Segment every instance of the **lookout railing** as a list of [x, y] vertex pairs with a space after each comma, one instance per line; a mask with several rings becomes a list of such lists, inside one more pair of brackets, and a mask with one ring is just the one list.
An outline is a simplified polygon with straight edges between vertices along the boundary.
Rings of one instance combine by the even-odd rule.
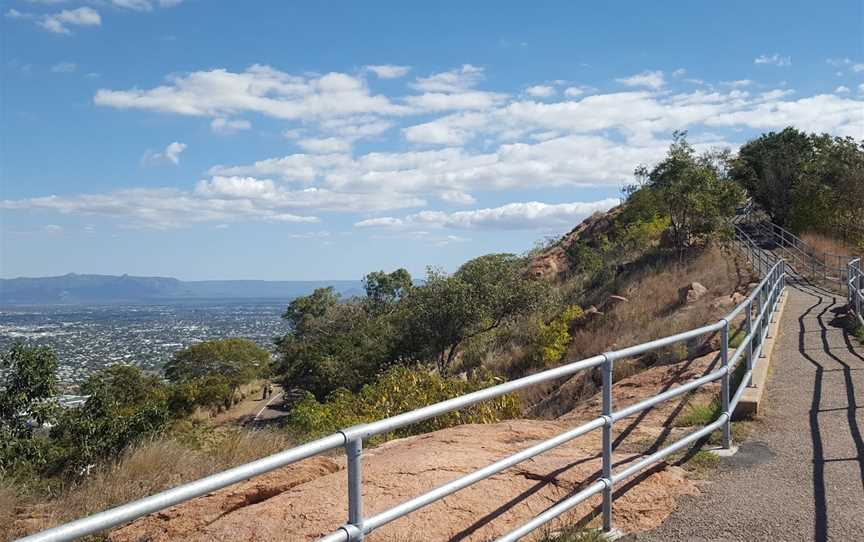
[[[608, 533], [613, 527], [613, 488], [677, 451], [708, 437], [713, 432], [721, 430], [724, 449], [732, 446], [731, 418], [743, 394], [750, 383], [786, 282], [786, 263], [758, 247], [743, 230], [736, 228], [735, 239], [764, 277], [745, 300], [719, 321], [687, 331], [623, 349], [608, 352], [381, 420], [354, 426], [294, 448], [24, 538], [20, 542], [58, 542], [96, 533], [322, 453], [342, 448], [347, 455], [348, 500], [348, 521], [319, 540], [326, 542], [357, 542], [374, 530], [498, 473], [595, 430], [602, 431], [602, 472], [587, 487], [555, 504], [515, 530], [497, 539], [501, 542], [518, 540], [597, 494], [602, 494], [602, 529]], [[363, 483], [363, 445], [368, 439], [415, 423], [542, 383], [569, 377], [580, 372], [597, 369], [602, 373], [602, 414], [588, 422], [442, 485], [386, 510], [370, 515], [364, 514]], [[616, 471], [612, 469], [613, 429], [621, 420], [720, 380], [721, 412], [713, 422]], [[673, 345], [714, 336], [720, 335], [719, 369], [628, 406], [617, 409], [613, 402], [613, 370], [616, 362]], [[747, 334], [734, 350], [730, 353], [730, 327], [734, 322]], [[732, 378], [737, 368], [740, 379], [735, 386]], [[855, 276], [861, 281], [859, 265]]]
[[861, 326], [864, 326], [864, 271], [862, 271], [862, 261], [859, 257], [848, 263], [848, 280], [847, 284], [848, 298], [848, 310], [856, 316]]

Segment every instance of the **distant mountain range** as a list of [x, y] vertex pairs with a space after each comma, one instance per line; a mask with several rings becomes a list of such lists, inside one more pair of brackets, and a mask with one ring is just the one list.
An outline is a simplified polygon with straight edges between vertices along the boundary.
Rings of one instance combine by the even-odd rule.
[[148, 277], [77, 274], [71, 273], [63, 276], [26, 278], [0, 279], [0, 304], [69, 304], [92, 303], [157, 303], [183, 301], [208, 300], [274, 299], [285, 300], [311, 293], [315, 288], [332, 286], [345, 297], [362, 293], [361, 281], [283, 281], [237, 280], [187, 281], [166, 277]]

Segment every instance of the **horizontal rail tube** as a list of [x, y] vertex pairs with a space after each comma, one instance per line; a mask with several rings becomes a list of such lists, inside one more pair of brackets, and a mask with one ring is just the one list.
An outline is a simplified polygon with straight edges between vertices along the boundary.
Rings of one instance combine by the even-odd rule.
[[626, 348], [606, 353], [606, 357], [613, 361], [628, 358], [680, 342], [696, 338], [714, 332], [719, 331], [723, 326], [723, 321], [719, 322], [652, 341]]
[[606, 359], [604, 355], [599, 355], [593, 357], [494, 386], [388, 418], [381, 420], [348, 428], [342, 431], [348, 440], [359, 438], [365, 439], [372, 436], [392, 431], [411, 424], [449, 412], [467, 407], [480, 402], [513, 392], [532, 385], [571, 375], [583, 370], [601, 365]]
[[527, 535], [543, 525], [565, 513], [587, 499], [603, 490], [606, 486], [605, 480], [599, 480], [580, 492], [562, 501], [551, 507], [527, 523], [504, 536], [497, 539], [495, 542], [514, 542]]
[[68, 541], [107, 529], [194, 498], [205, 495], [233, 484], [327, 451], [341, 447], [346, 443], [344, 435], [337, 433], [292, 449], [257, 460], [139, 500], [20, 539], [19, 542], [53, 542]]
[[727, 369], [724, 367], [716, 371], [680, 386], [674, 388], [615, 412], [611, 415], [613, 422], [617, 421], [652, 407], [657, 404], [668, 400], [688, 392], [703, 385], [721, 378], [727, 373]]
[[694, 432], [670, 445], [641, 460], [618, 473], [612, 475], [612, 482], [615, 484], [637, 473], [687, 445], [711, 433], [721, 427], [726, 421], [729, 416], [725, 413], [721, 413], [717, 420], [699, 430]]
[[366, 519], [363, 524], [364, 531], [368, 532], [442, 498], [531, 458], [555, 448], [604, 425], [606, 420], [602, 417], [598, 417], [590, 422], [533, 446], [472, 473], [452, 481], [415, 498], [398, 505], [386, 511]]

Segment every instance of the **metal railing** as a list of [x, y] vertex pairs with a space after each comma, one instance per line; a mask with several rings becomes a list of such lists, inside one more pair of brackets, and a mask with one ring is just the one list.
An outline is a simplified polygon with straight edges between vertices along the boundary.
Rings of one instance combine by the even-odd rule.
[[859, 257], [848, 262], [848, 280], [847, 284], [848, 298], [848, 309], [854, 313], [862, 326], [864, 326], [864, 271], [862, 271], [862, 261]]
[[802, 274], [806, 274], [815, 279], [820, 279], [844, 285], [848, 279], [847, 264], [852, 257], [848, 255], [835, 254], [817, 250], [790, 231], [770, 221], [759, 221], [751, 224], [763, 234], [770, 238], [791, 260], [799, 265], [799, 270]]
[[[498, 542], [515, 541], [568, 511], [595, 494], [602, 493], [602, 528], [607, 532], [612, 529], [613, 487], [676, 452], [722, 429], [724, 448], [731, 447], [731, 417], [752, 379], [754, 365], [758, 362], [768, 330], [786, 282], [786, 264], [782, 259], [767, 268], [769, 257], [744, 235], [735, 236], [755, 263], [766, 271], [764, 278], [748, 297], [725, 317], [714, 323], [642, 344], [588, 358], [388, 418], [347, 428], [326, 437], [88, 517], [23, 538], [20, 542], [49, 542], [67, 541], [104, 530], [327, 451], [343, 448], [347, 456], [348, 500], [347, 522], [319, 540], [327, 542], [349, 542], [363, 540], [364, 536], [380, 527], [493, 475], [595, 430], [602, 430], [602, 474], [588, 486], [551, 507], [519, 528], [499, 538]], [[363, 512], [363, 443], [371, 437], [390, 432], [408, 425], [545, 382], [556, 380], [596, 368], [602, 372], [602, 414], [586, 423], [433, 489], [387, 510], [368, 516]], [[721, 412], [716, 420], [661, 449], [630, 464], [617, 472], [613, 472], [613, 427], [622, 420], [720, 379]], [[703, 376], [623, 408], [615, 409], [612, 396], [613, 370], [616, 362], [676, 344], [714, 336], [720, 332], [720, 368]], [[730, 355], [730, 327], [734, 322], [746, 335]], [[737, 388], [733, 389], [733, 373], [744, 361]]]

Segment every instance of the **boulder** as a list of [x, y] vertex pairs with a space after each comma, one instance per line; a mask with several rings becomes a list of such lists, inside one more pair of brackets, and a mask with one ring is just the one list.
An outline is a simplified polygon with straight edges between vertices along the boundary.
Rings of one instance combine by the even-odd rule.
[[690, 304], [702, 298], [708, 293], [708, 289], [703, 285], [698, 282], [693, 282], [688, 285], [679, 289], [679, 299], [682, 304]]
[[607, 298], [606, 305], [613, 306], [622, 303], [626, 303], [630, 301], [627, 298], [619, 295], [611, 295]]
[[600, 311], [597, 307], [592, 305], [588, 308], [584, 310], [583, 317], [587, 319], [598, 317], [604, 315], [604, 312]]

